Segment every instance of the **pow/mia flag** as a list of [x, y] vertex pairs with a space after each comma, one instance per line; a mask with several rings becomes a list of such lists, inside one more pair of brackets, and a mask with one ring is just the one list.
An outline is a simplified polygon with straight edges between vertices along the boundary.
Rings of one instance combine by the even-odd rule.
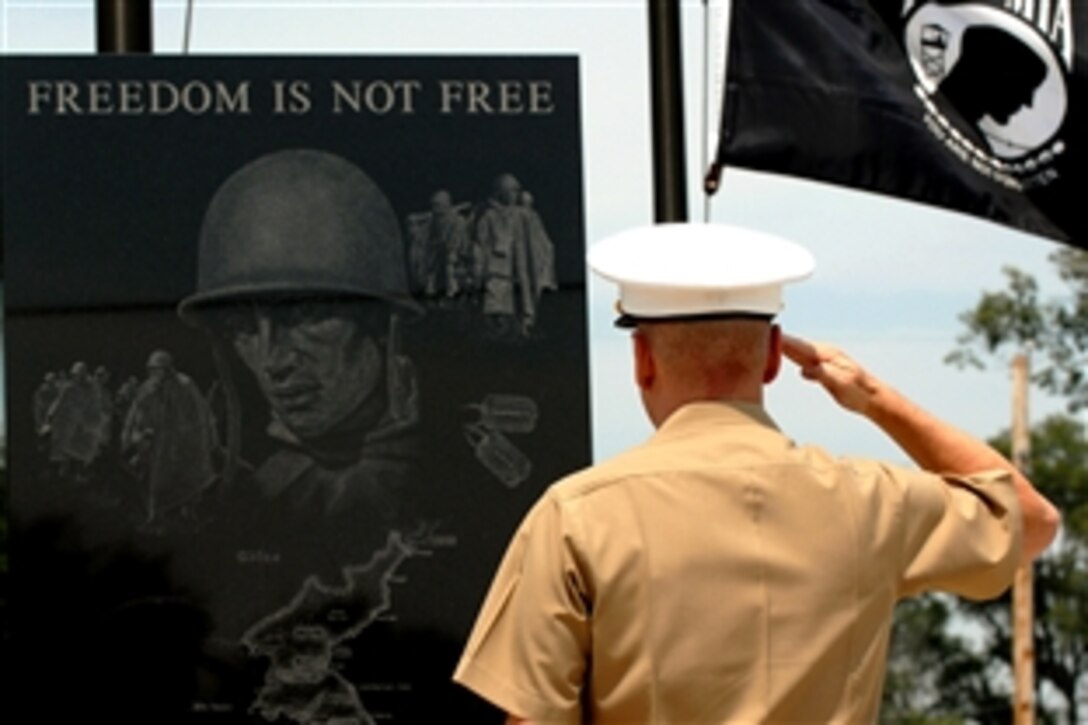
[[1087, 17], [1083, 7], [1068, 0], [974, 0], [954, 2], [927, 0], [734, 0], [718, 163], [799, 176], [904, 198], [975, 215], [1088, 249], [1088, 223], [1075, 206], [1084, 173]]

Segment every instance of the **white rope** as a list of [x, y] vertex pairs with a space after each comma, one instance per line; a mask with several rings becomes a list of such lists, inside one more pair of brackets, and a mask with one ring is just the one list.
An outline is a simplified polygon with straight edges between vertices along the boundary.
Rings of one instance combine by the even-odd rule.
[[[703, 144], [702, 173], [704, 180], [704, 221], [710, 221], [710, 202], [714, 192], [707, 187], [706, 178], [716, 164], [716, 157], [721, 138], [721, 126], [725, 88], [725, 66], [727, 58], [728, 28], [730, 5], [726, 0], [703, 0], [704, 7], [703, 90]], [[715, 176], [715, 182], [720, 174], [720, 169]]]
[[182, 47], [182, 55], [188, 55], [190, 50], [191, 33], [192, 27], [193, 9], [195, 0], [186, 0], [186, 5]]
[[[710, 20], [710, 5], [708, 0], [704, 0], [703, 5], [704, 44], [703, 49], [702, 104], [702, 154], [700, 176], [709, 168], [709, 163], [710, 85], [710, 52], [712, 37], [712, 32]], [[703, 223], [710, 223], [710, 193], [703, 187]]]

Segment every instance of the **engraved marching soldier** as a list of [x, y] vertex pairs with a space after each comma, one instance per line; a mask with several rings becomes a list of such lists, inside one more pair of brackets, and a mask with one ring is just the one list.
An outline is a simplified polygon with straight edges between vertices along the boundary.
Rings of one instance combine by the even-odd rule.
[[492, 195], [476, 219], [475, 236], [481, 248], [482, 260], [482, 311], [493, 332], [502, 337], [522, 337], [530, 334], [536, 318], [537, 307], [532, 278], [528, 228], [524, 209], [517, 204], [521, 188], [519, 181], [511, 174], [501, 174], [494, 182]]
[[56, 399], [46, 416], [46, 423], [50, 437], [50, 460], [61, 478], [70, 477], [79, 482], [86, 481], [89, 466], [100, 452], [101, 416], [99, 399], [95, 392], [95, 387], [85, 363], [77, 362], [72, 365], [69, 378], [59, 384], [59, 391]]
[[33, 398], [33, 419], [36, 434], [46, 441], [49, 431], [48, 422], [48, 415], [59, 394], [60, 390], [56, 373], [49, 371], [43, 377], [42, 382], [35, 391]]
[[145, 525], [167, 525], [170, 517], [192, 518], [203, 494], [216, 480], [212, 457], [217, 447], [210, 409], [201, 392], [189, 377], [175, 369], [172, 356], [166, 351], [156, 350], [148, 357], [147, 378], [137, 389], [134, 400], [127, 413], [121, 436], [121, 453], [127, 469], [139, 478], [144, 486]]

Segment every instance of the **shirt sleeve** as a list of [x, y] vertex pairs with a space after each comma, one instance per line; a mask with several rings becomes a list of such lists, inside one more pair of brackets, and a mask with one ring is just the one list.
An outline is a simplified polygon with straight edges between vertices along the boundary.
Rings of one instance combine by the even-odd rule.
[[584, 580], [577, 564], [576, 548], [569, 521], [564, 519], [561, 506], [548, 494], [527, 515], [511, 542], [491, 586], [453, 678], [511, 715], [535, 721], [573, 724], [581, 721], [581, 698], [590, 644], [590, 608]]
[[942, 476], [917, 471], [904, 474], [901, 516], [902, 536], [902, 574], [898, 591], [902, 597], [929, 590], [947, 591], [972, 599], [992, 598], [1003, 592], [1012, 582], [1021, 553], [1022, 524], [1020, 511], [1010, 474], [1003, 471], [990, 471], [967, 476]]

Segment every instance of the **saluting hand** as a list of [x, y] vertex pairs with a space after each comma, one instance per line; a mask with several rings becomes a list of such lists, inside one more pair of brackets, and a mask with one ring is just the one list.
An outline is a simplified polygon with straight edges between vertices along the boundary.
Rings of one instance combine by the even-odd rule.
[[842, 408], [864, 415], [869, 411], [872, 401], [879, 388], [878, 381], [853, 360], [840, 350], [830, 345], [809, 342], [800, 338], [783, 334], [783, 354], [799, 367], [803, 377], [821, 384]]

